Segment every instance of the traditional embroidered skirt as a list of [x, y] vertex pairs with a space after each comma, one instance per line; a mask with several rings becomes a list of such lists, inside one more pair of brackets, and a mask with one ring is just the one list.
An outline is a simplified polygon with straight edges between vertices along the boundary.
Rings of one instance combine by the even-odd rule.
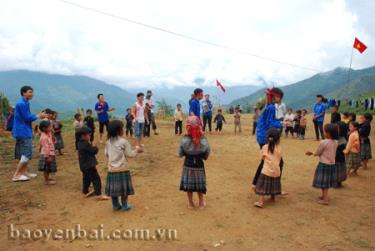
[[205, 169], [203, 168], [196, 168], [184, 166], [183, 169], [181, 177], [180, 185], [180, 189], [181, 191], [190, 192], [196, 192], [203, 193], [205, 194], [207, 190], [206, 187], [206, 180]]
[[347, 178], [347, 174], [346, 163], [344, 162], [337, 162], [335, 165], [337, 178], [337, 182], [342, 182], [346, 180]]
[[40, 157], [38, 165], [38, 170], [41, 171], [48, 173], [52, 173], [57, 172], [57, 170], [56, 157], [53, 155], [50, 156], [51, 160], [51, 163], [48, 163], [44, 155], [40, 155]]
[[357, 169], [361, 166], [361, 162], [360, 153], [349, 153], [346, 157], [346, 165], [348, 170], [352, 169], [355, 170], [359, 170]]
[[360, 152], [360, 156], [361, 160], [367, 160], [372, 159], [371, 145], [369, 141], [365, 141], [361, 143]]
[[261, 173], [257, 181], [255, 193], [259, 195], [280, 195], [281, 193], [281, 178], [279, 177], [273, 177], [267, 176]]
[[336, 164], [325, 164], [320, 162], [317, 167], [315, 173], [313, 183], [313, 187], [318, 188], [328, 188], [337, 186], [337, 169], [335, 165]]
[[55, 140], [56, 138], [55, 147], [56, 150], [60, 150], [64, 148], [64, 143], [62, 135], [59, 133], [57, 134], [55, 134]]
[[108, 172], [108, 174], [106, 180], [106, 187], [105, 189], [106, 195], [113, 197], [124, 196], [133, 195], [134, 193], [131, 176], [129, 171], [124, 171], [126, 172]]

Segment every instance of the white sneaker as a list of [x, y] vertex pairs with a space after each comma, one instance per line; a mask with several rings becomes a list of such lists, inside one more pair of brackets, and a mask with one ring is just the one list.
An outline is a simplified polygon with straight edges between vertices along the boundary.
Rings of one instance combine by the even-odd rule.
[[37, 176], [37, 174], [35, 173], [29, 173], [25, 176], [28, 176], [30, 178], [36, 178]]
[[18, 178], [14, 177], [13, 176], [12, 181], [16, 182], [23, 181], [29, 181], [30, 179], [30, 178], [24, 175], [19, 176]]

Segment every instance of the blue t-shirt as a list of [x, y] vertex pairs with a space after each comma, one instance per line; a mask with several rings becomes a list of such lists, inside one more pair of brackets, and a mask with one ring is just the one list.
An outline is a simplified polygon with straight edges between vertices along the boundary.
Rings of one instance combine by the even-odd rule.
[[7, 124], [6, 129], [8, 130], [12, 130], [14, 122], [14, 115], [11, 115], [10, 112], [7, 112], [6, 114]]
[[28, 100], [22, 97], [16, 104], [14, 114], [13, 128], [12, 133], [14, 138], [19, 139], [31, 139], [32, 137], [32, 122], [38, 119], [37, 118], [34, 114], [31, 113], [30, 109], [30, 105]]
[[[319, 103], [316, 103], [314, 106], [314, 115], [319, 115], [319, 117], [315, 118], [314, 121], [319, 122], [323, 122], [324, 120], [324, 116], [326, 111], [326, 107], [324, 103], [323, 105], [323, 102]], [[319, 114], [324, 113], [321, 115]]]
[[200, 104], [199, 100], [195, 99], [194, 98], [191, 102], [189, 110], [189, 115], [193, 112], [195, 116], [200, 117]]
[[210, 100], [206, 101], [205, 99], [202, 103], [202, 109], [205, 117], [206, 116], [212, 116], [212, 104]]
[[95, 111], [101, 113], [97, 113], [98, 117], [98, 118], [99, 123], [109, 122], [109, 117], [108, 112], [109, 106], [107, 102], [104, 102], [104, 105], [101, 105], [98, 101], [95, 106]]
[[267, 143], [267, 138], [266, 140], [268, 130], [271, 128], [282, 128], [283, 126], [281, 122], [277, 120], [276, 115], [276, 109], [274, 104], [269, 104], [260, 116], [259, 115], [256, 131], [257, 140], [258, 144], [263, 145]]

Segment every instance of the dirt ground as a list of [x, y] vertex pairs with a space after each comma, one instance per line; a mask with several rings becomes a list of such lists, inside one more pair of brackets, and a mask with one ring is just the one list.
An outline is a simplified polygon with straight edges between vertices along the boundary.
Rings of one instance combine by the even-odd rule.
[[[224, 133], [220, 135], [213, 134], [207, 135], [213, 152], [206, 164], [207, 186], [207, 208], [191, 210], [187, 208], [186, 194], [179, 191], [179, 181], [181, 172], [182, 160], [177, 157], [177, 150], [180, 138], [174, 135], [173, 121], [159, 121], [160, 134], [145, 140], [145, 153], [130, 161], [130, 166], [133, 172], [133, 183], [136, 194], [129, 199], [135, 208], [128, 212], [113, 212], [110, 200], [98, 202], [91, 198], [83, 198], [81, 191], [81, 176], [75, 151], [72, 130], [65, 132], [66, 155], [58, 158], [57, 184], [53, 186], [45, 186], [40, 172], [37, 178], [25, 183], [15, 183], [10, 180], [14, 170], [14, 163], [12, 159], [13, 143], [11, 139], [2, 139], [0, 170], [0, 250], [202, 250], [375, 250], [375, 199], [374, 195], [375, 173], [375, 161], [370, 161], [368, 170], [360, 169], [359, 175], [346, 181], [343, 188], [330, 190], [331, 203], [328, 207], [315, 203], [321, 191], [311, 187], [314, 171], [319, 159], [303, 155], [308, 150], [315, 150], [318, 144], [313, 138], [313, 130], [311, 121], [308, 128], [306, 141], [282, 138], [283, 156], [286, 163], [282, 179], [283, 190], [288, 191], [290, 195], [277, 198], [275, 203], [267, 202], [264, 209], [254, 208], [253, 203], [256, 197], [250, 190], [250, 183], [259, 162], [259, 150], [254, 137], [250, 133], [251, 116], [247, 115], [242, 117], [243, 131], [242, 135], [233, 135], [233, 122], [230, 115], [225, 115], [230, 122], [224, 126]], [[8, 236], [8, 227], [11, 223], [18, 229], [61, 229], [72, 228], [77, 224], [86, 229], [97, 228], [99, 224], [103, 224], [105, 233], [117, 229], [177, 229], [177, 240], [47, 240], [11, 240]], [[100, 172], [104, 191], [106, 172], [103, 145], [98, 155], [99, 163], [98, 168]], [[34, 158], [30, 166], [36, 171], [38, 155], [35, 147]], [[375, 143], [374, 129], [370, 140]]]

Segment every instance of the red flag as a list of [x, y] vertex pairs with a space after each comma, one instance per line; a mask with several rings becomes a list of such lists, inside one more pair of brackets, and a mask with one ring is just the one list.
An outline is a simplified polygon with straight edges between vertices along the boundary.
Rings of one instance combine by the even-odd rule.
[[218, 87], [220, 87], [223, 92], [225, 92], [226, 91], [223, 85], [217, 80], [216, 79], [216, 83]]
[[356, 49], [361, 53], [363, 53], [367, 48], [368, 47], [357, 38], [355, 38], [354, 42], [353, 47]]

